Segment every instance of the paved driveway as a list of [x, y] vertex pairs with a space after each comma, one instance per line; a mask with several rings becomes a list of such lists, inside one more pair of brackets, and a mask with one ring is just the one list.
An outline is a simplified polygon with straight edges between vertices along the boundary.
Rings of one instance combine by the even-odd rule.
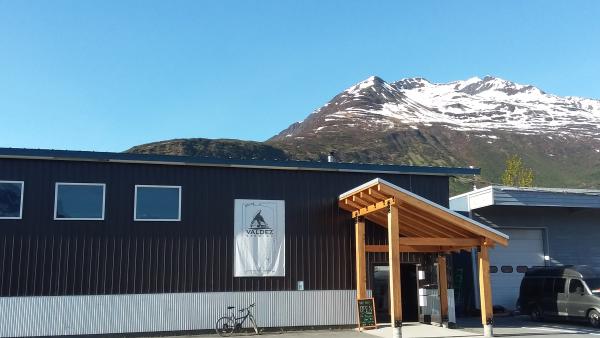
[[[584, 324], [561, 322], [549, 322], [537, 323], [529, 321], [527, 317], [497, 317], [494, 332], [495, 337], [503, 337], [558, 338], [575, 338], [600, 336], [600, 331]], [[413, 323], [406, 323], [403, 327], [403, 338], [431, 338], [452, 337], [469, 338], [482, 337], [483, 330], [479, 318], [459, 319], [460, 329], [451, 330], [435, 326]], [[390, 327], [382, 327], [376, 330], [368, 330], [360, 333], [355, 330], [320, 330], [290, 331], [279, 333], [265, 333], [256, 337], [271, 338], [302, 338], [325, 337], [359, 337], [363, 338], [392, 337], [392, 333]], [[193, 337], [219, 337], [214, 335], [180, 336], [176, 338]], [[235, 336], [248, 337], [253, 336], [253, 334], [241, 334]]]
[[[494, 336], [499, 337], [527, 337], [550, 338], [558, 337], [565, 338], [591, 337], [600, 336], [600, 330], [592, 327], [584, 323], [558, 322], [531, 322], [527, 316], [517, 316], [515, 317], [499, 317], [495, 318]], [[459, 319], [458, 324], [462, 330], [475, 333], [482, 334], [483, 330], [480, 322], [480, 318], [469, 318], [467, 319]]]

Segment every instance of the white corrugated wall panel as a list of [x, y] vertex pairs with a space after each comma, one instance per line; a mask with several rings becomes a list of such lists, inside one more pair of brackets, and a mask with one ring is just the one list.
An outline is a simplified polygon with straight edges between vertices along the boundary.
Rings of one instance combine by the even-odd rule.
[[281, 291], [202, 293], [76, 296], [34, 297], [0, 297], [0, 337], [40, 336], [45, 335], [73, 335], [193, 330], [212, 329], [217, 319], [226, 313], [226, 306], [244, 307], [252, 303], [257, 303], [254, 312], [259, 327], [342, 325], [355, 324], [356, 320], [355, 298], [357, 293], [353, 290], [325, 290], [321, 291]]

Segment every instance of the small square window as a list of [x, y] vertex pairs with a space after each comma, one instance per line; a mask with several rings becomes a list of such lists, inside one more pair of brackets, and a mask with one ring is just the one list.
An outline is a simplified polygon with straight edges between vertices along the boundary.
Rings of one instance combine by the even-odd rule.
[[181, 221], [181, 186], [167, 186], [145, 185], [135, 185], [134, 218], [135, 221]]
[[513, 271], [513, 267], [511, 266], [501, 266], [501, 269], [502, 273], [512, 273]]
[[490, 273], [497, 273], [498, 271], [498, 267], [496, 266], [490, 266]]
[[56, 183], [55, 192], [55, 197], [54, 220], [104, 220], [105, 202], [105, 184], [95, 183]]
[[24, 181], [0, 181], [0, 219], [22, 219], [23, 199], [23, 195]]

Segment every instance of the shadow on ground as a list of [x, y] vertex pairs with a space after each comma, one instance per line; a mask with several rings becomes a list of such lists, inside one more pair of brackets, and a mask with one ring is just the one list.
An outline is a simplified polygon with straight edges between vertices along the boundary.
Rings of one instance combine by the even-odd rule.
[[[538, 336], [567, 337], [596, 335], [600, 335], [600, 330], [594, 328], [582, 322], [569, 322], [562, 320], [538, 322], [531, 321], [528, 316], [510, 316], [506, 317], [496, 317], [494, 320], [494, 337], [534, 337]], [[459, 318], [457, 323], [460, 328], [466, 331], [482, 334], [483, 330], [480, 317], [470, 317], [468, 318]]]

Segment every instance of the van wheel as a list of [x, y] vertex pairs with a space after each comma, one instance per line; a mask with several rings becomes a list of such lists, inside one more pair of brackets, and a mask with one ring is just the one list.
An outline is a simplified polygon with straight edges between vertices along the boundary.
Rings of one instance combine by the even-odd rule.
[[588, 320], [591, 325], [595, 328], [600, 328], [600, 313], [596, 310], [593, 309], [588, 312]]
[[538, 306], [536, 306], [531, 310], [530, 317], [532, 321], [539, 322], [543, 320], [543, 316], [541, 310]]

